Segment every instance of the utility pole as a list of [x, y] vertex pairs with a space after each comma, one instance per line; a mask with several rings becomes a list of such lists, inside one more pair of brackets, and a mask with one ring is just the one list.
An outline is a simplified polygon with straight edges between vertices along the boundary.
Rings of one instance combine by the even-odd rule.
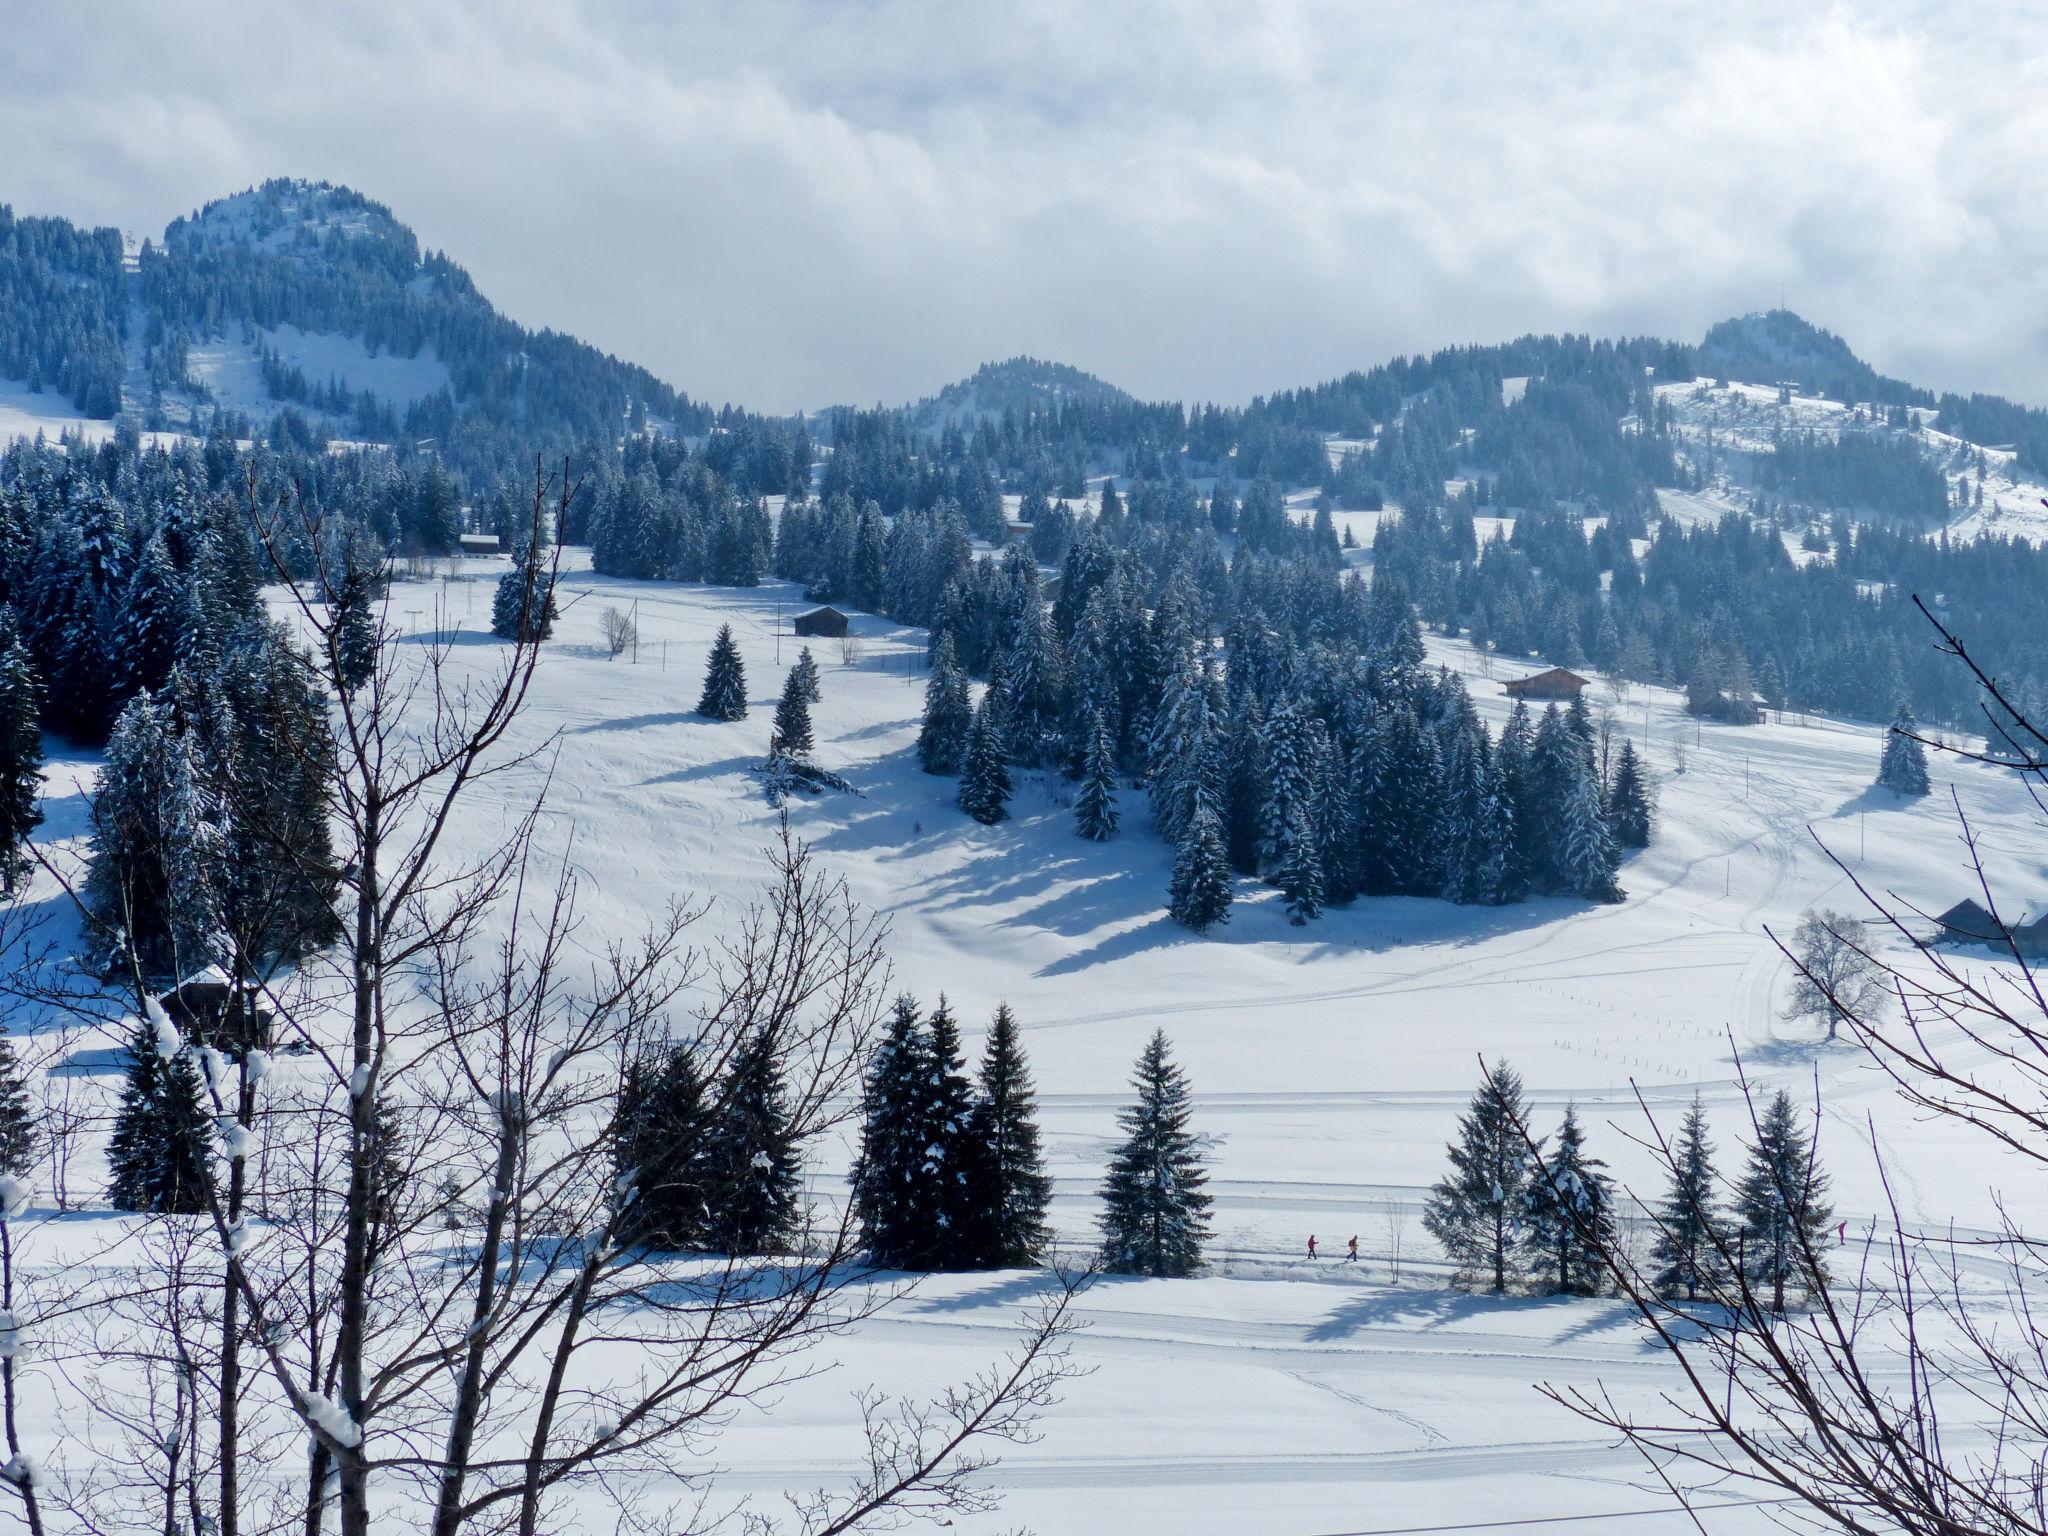
[[631, 663], [637, 666], [639, 633], [638, 617], [640, 605], [638, 597], [633, 602], [632, 617], [633, 649]]

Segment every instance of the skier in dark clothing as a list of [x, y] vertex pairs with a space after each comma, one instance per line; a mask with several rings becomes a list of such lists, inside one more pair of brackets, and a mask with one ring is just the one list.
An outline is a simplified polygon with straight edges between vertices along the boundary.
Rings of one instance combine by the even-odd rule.
[[1317, 1256], [1317, 1248], [1315, 1234], [1310, 1234], [1308, 1239], [1307, 1250], [1309, 1259], [1314, 1260]]
[[1347, 1262], [1356, 1262], [1358, 1258], [1358, 1237], [1354, 1234], [1348, 1241]]

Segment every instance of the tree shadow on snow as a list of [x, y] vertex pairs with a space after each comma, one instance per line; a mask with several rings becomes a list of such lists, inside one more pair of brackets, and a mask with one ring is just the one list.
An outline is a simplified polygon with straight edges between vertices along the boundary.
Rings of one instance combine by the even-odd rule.
[[1872, 783], [1844, 802], [1830, 814], [1830, 819], [1840, 819], [1872, 811], [1894, 811], [1907, 808], [1919, 802]]
[[1393, 1327], [1410, 1330], [1434, 1329], [1504, 1309], [1527, 1307], [1525, 1299], [1439, 1290], [1387, 1288], [1364, 1293], [1339, 1305], [1308, 1329], [1305, 1337], [1312, 1342], [1331, 1342], [1347, 1339], [1368, 1328]]
[[1045, 1296], [1058, 1282], [1045, 1271], [1027, 1270], [1010, 1272], [990, 1276], [987, 1282], [965, 1291], [940, 1297], [918, 1297], [905, 1309], [921, 1313], [942, 1313], [970, 1311], [993, 1307], [1012, 1307], [1029, 1304]]

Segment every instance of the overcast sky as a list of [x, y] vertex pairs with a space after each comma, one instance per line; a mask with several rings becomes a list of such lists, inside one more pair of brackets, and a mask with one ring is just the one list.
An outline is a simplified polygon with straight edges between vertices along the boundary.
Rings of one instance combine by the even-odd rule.
[[151, 234], [175, 214], [274, 174], [336, 179], [386, 203], [519, 321], [570, 331], [646, 366], [695, 395], [773, 410], [917, 398], [988, 359], [1024, 352], [1075, 363], [1147, 397], [1235, 400], [1441, 345], [1561, 329], [1697, 337], [1712, 319], [1785, 301], [1888, 370], [1938, 387], [1985, 388], [2048, 402], [2048, 5], [1573, 3], [1069, 3], [597, 5], [568, 0], [43, 7], [16, 10], [0, 60], [0, 201]]

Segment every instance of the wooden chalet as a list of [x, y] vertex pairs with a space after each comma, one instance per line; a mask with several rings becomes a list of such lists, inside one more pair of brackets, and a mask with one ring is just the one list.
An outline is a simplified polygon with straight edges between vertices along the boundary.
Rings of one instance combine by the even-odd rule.
[[1563, 668], [1554, 667], [1525, 678], [1508, 680], [1504, 685], [1505, 694], [1513, 698], [1559, 701], [1569, 701], [1577, 698], [1590, 680]]

